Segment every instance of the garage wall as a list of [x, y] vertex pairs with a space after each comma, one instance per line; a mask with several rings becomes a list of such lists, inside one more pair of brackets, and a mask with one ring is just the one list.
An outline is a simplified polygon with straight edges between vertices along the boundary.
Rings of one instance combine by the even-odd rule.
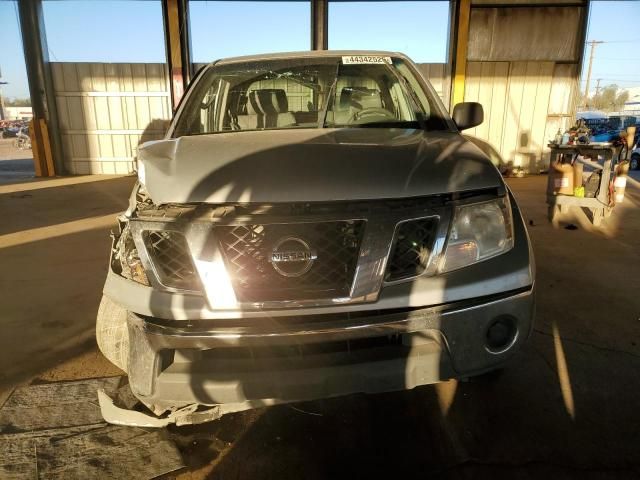
[[468, 59], [477, 61], [488, 60], [561, 60], [573, 60], [576, 56], [579, 40], [576, 34], [579, 30], [581, 20], [579, 7], [541, 7], [518, 7], [472, 8], [470, 20], [470, 37]]
[[133, 171], [137, 145], [143, 141], [161, 138], [170, 115], [168, 75], [165, 64], [147, 63], [90, 63], [56, 62], [51, 65], [66, 167], [71, 174], [102, 173], [106, 174], [127, 173]]
[[576, 90], [575, 65], [559, 64], [552, 62], [468, 62], [465, 92], [465, 101], [476, 101], [484, 105], [485, 121], [479, 126], [464, 132], [487, 142], [500, 153], [505, 161], [532, 173], [548, 168], [548, 143], [560, 127], [563, 131], [572, 123], [574, 99]]
[[502, 162], [532, 173], [547, 169], [549, 160], [548, 142], [559, 128], [563, 130], [572, 125], [577, 89], [578, 68], [583, 47], [580, 33], [585, 7], [581, 5], [543, 6], [496, 6], [496, 1], [486, 6], [479, 0], [475, 0], [471, 9], [464, 101], [476, 101], [484, 105], [485, 119], [483, 124], [464, 133], [478, 138], [480, 146], [486, 141], [485, 150], [498, 153]]

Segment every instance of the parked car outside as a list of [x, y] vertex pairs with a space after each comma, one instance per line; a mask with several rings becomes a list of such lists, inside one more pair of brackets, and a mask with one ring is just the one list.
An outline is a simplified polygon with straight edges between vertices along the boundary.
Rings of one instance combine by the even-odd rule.
[[222, 60], [205, 67], [193, 81], [163, 140], [147, 142], [139, 148], [138, 179], [127, 210], [119, 219], [97, 322], [97, 342], [107, 358], [128, 373], [131, 390], [157, 417], [122, 409], [101, 391], [100, 402], [104, 418], [113, 423], [154, 426], [202, 422], [231, 412], [269, 405], [352, 394], [401, 390], [454, 378], [477, 376], [501, 367], [521, 347], [531, 332], [534, 310], [534, 262], [529, 239], [516, 200], [487, 156], [458, 132], [482, 123], [482, 107], [476, 103], [457, 104], [451, 117], [412, 61], [400, 53], [326, 51], [263, 55]]
[[8, 127], [7, 127], [2, 130], [2, 138], [16, 138], [20, 130], [20, 127], [12, 126]]
[[636, 144], [635, 148], [631, 152], [629, 168], [632, 170], [635, 170], [640, 169], [640, 145]]

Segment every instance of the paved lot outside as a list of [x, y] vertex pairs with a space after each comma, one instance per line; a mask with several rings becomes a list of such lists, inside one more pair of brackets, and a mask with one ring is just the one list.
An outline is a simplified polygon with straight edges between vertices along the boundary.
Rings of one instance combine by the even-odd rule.
[[26, 179], [33, 178], [35, 173], [33, 163], [33, 155], [31, 150], [21, 150], [14, 147], [14, 138], [8, 138], [6, 139], [0, 139], [0, 183], [5, 183], [15, 181], [21, 179]]
[[[168, 429], [166, 433], [178, 448], [187, 467], [178, 478], [380, 478], [430, 478], [581, 479], [638, 478], [640, 474], [640, 384], [640, 303], [638, 270], [640, 257], [640, 182], [630, 178], [627, 197], [602, 230], [590, 227], [584, 214], [578, 211], [566, 215], [557, 229], [547, 223], [544, 196], [546, 176], [508, 180], [523, 210], [537, 258], [537, 321], [528, 345], [500, 375], [487, 382], [449, 382], [405, 392], [367, 396], [363, 395], [243, 412], [204, 426]], [[98, 352], [92, 332], [108, 256], [110, 228], [115, 227], [114, 215], [124, 208], [133, 178], [86, 176], [0, 185], [0, 265], [4, 266], [0, 281], [0, 373], [0, 404], [17, 384], [120, 375]], [[564, 229], [569, 222], [579, 227], [575, 230]]]
[[35, 174], [33, 166], [33, 152], [30, 150], [21, 150], [13, 146], [14, 138], [0, 138], [0, 184], [5, 183], [12, 182], [23, 179], [33, 178]]

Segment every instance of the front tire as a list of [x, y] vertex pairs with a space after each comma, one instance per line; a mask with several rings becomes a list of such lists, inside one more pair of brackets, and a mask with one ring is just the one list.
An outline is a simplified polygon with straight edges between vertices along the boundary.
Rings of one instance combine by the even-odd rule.
[[96, 338], [99, 349], [109, 361], [124, 371], [127, 372], [129, 349], [129, 339], [127, 325], [127, 311], [108, 297], [103, 295], [100, 304], [97, 316], [96, 327]]

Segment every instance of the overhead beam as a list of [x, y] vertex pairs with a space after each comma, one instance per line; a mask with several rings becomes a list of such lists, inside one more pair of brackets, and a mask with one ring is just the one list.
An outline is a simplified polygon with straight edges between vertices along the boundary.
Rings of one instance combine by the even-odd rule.
[[311, 50], [328, 50], [328, 0], [311, 0]]
[[191, 56], [188, 13], [188, 0], [162, 0], [162, 5], [167, 61], [169, 72], [172, 109], [176, 109], [191, 79], [191, 67], [192, 63]]
[[21, 33], [32, 108], [34, 119], [33, 123], [34, 135], [36, 142], [34, 161], [38, 163], [36, 170], [43, 176], [49, 176], [66, 173], [65, 170], [53, 83], [49, 62], [48, 51], [41, 0], [31, 0], [18, 2]]
[[453, 18], [453, 50], [452, 54], [453, 62], [452, 68], [453, 72], [452, 90], [451, 97], [451, 110], [457, 104], [464, 101], [466, 71], [470, 20], [471, 6], [471, 0], [459, 0], [455, 2], [455, 8]]

